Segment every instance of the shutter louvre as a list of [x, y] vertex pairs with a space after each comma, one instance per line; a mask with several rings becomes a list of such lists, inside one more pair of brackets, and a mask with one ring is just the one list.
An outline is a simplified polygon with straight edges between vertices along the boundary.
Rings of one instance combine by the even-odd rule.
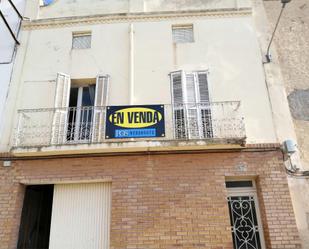
[[200, 115], [201, 121], [200, 119], [201, 124], [200, 126], [201, 130], [201, 134], [203, 138], [212, 138], [213, 136], [212, 121], [212, 116], [210, 104], [209, 90], [207, 76], [207, 72], [202, 72], [204, 73], [198, 73], [198, 84], [199, 88], [200, 108]]
[[176, 73], [171, 74], [172, 88], [172, 100], [173, 104], [174, 120], [174, 134], [175, 138], [179, 139], [186, 138], [186, 128], [185, 115], [184, 104], [183, 83], [183, 76], [182, 78], [183, 72], [178, 72]]
[[191, 25], [188, 25], [184, 26], [176, 26], [172, 27], [173, 39], [174, 43], [190, 43], [194, 42], [193, 31], [193, 26]]
[[198, 84], [199, 88], [200, 102], [203, 103], [209, 103], [209, 91], [208, 87], [207, 74], [205, 73], [199, 73], [198, 76]]
[[173, 103], [176, 104], [182, 104], [183, 102], [183, 97], [182, 80], [181, 73], [174, 73], [176, 74], [172, 74], [172, 80], [173, 98]]

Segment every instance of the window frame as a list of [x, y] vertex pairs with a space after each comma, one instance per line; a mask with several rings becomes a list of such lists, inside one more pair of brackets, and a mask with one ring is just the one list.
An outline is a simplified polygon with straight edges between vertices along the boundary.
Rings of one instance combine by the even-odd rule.
[[[61, 73], [57, 73], [54, 106], [53, 120], [51, 130], [52, 134], [50, 140], [52, 145], [59, 145], [70, 144], [67, 138], [69, 110], [69, 105], [71, 88], [71, 84], [72, 80], [75, 81], [79, 85], [83, 82], [91, 79], [92, 78], [77, 79], [72, 79], [69, 75]], [[93, 110], [93, 120], [92, 133], [90, 138], [86, 140], [77, 140], [76, 143], [86, 143], [84, 142], [94, 143], [103, 142], [105, 130], [104, 125], [105, 110], [108, 100], [109, 83], [110, 77], [108, 74], [98, 74], [95, 79], [95, 96]]]
[[[191, 24], [178, 24], [172, 25], [172, 39], [174, 44], [182, 44], [193, 43], [195, 42], [194, 31], [194, 26], [191, 22]], [[185, 29], [190, 30], [191, 34], [190, 38], [192, 39], [190, 40], [188, 39], [189, 38], [184, 36], [183, 38], [187, 38], [186, 39], [180, 40], [174, 32], [174, 31], [176, 32], [178, 30], [187, 30]]]
[[[92, 45], [92, 32], [90, 31], [80, 31], [76, 32], [72, 32], [72, 38], [71, 49], [74, 50], [78, 50], [91, 49]], [[85, 37], [88, 36], [90, 37], [89, 47], [74, 47], [74, 38], [83, 37]]]
[[[73, 89], [77, 89], [77, 101], [75, 109], [75, 113], [74, 130], [73, 139], [68, 139], [68, 136], [67, 138], [67, 142], [70, 143], [78, 142], [87, 141], [91, 139], [91, 135], [93, 131], [94, 107], [95, 107], [94, 103], [92, 106], [83, 106], [82, 103], [83, 96], [85, 87], [88, 87], [94, 84], [96, 89], [96, 83], [93, 84], [73, 85], [71, 84], [70, 93], [70, 98], [71, 96], [71, 90]], [[91, 113], [90, 124], [91, 126], [89, 130], [89, 137], [85, 136], [85, 138], [81, 138], [79, 137], [83, 135], [83, 133], [81, 133], [81, 126], [83, 123], [83, 117], [86, 112], [87, 114], [87, 118], [90, 112]], [[74, 107], [69, 106], [68, 115], [70, 115], [71, 109], [74, 109]], [[67, 131], [68, 133], [69, 129], [67, 126]], [[69, 136], [72, 137], [72, 134]], [[72, 79], [71, 82], [72, 83]]]
[[[208, 125], [211, 129], [210, 136], [207, 135], [207, 129], [203, 122], [202, 115], [202, 110], [209, 110], [210, 116], [210, 122], [211, 120], [211, 109], [210, 105], [211, 100], [209, 88], [209, 83], [208, 79], [209, 71], [207, 70], [200, 70], [190, 71], [181, 70], [175, 71], [170, 73], [171, 91], [171, 96], [173, 112], [173, 117], [174, 137], [179, 138], [177, 130], [175, 129], [176, 125], [175, 118], [175, 111], [179, 111], [183, 110], [184, 122], [183, 121], [184, 127], [184, 131], [180, 132], [185, 135], [181, 135], [180, 137], [190, 139], [200, 139], [213, 138], [213, 132], [212, 123]], [[175, 75], [180, 75], [181, 79], [181, 91], [182, 99], [181, 103], [174, 103], [174, 89], [173, 80]], [[206, 74], [206, 80], [208, 91], [208, 102], [201, 102], [201, 96], [199, 82], [200, 84], [199, 77], [200, 74]], [[198, 133], [198, 137], [191, 134], [190, 129], [190, 118], [189, 111], [191, 110], [196, 111], [197, 119]], [[188, 75], [193, 75], [194, 83], [194, 88], [195, 102], [193, 103], [188, 101], [187, 78]], [[204, 103], [209, 105], [204, 108], [200, 105]]]

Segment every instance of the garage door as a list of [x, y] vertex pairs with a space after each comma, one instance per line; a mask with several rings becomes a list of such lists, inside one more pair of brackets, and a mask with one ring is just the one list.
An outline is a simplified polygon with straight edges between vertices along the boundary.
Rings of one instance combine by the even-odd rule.
[[109, 243], [110, 212], [111, 198], [111, 183], [90, 183], [88, 184], [72, 184], [54, 185], [54, 197], [53, 201], [49, 249], [109, 249]]

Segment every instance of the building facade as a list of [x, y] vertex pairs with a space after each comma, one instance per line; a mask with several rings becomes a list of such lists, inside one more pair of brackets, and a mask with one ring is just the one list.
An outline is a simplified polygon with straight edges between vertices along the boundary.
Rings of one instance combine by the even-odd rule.
[[[290, 2], [286, 8], [282, 19], [281, 19], [275, 39], [276, 46], [288, 99], [291, 112], [296, 133], [299, 152], [301, 160], [297, 167], [303, 170], [309, 170], [309, 105], [308, 98], [309, 86], [309, 55], [308, 51], [309, 31], [308, 5], [307, 1], [298, 0]], [[308, 190], [309, 186], [308, 179], [304, 178], [295, 179], [290, 177], [289, 182], [295, 211], [297, 219], [297, 223], [303, 243], [304, 248], [309, 248], [309, 201]], [[275, 23], [275, 19], [280, 9], [280, 3], [277, 2], [265, 1], [265, 7], [269, 21], [273, 26]]]
[[[0, 1], [0, 10], [2, 14], [0, 18], [0, 34], [1, 38], [0, 51], [0, 85], [1, 89], [0, 94], [0, 139], [4, 130], [4, 121], [5, 123], [4, 114], [4, 107], [7, 100], [8, 93], [11, 76], [17, 48], [17, 44], [10, 32], [9, 28], [18, 40], [19, 29], [20, 30], [21, 19], [16, 11], [15, 11], [13, 6], [7, 1]], [[20, 14], [24, 13], [25, 4], [25, 0], [17, 0], [12, 2], [17, 9]]]
[[273, 83], [278, 80], [278, 65], [262, 64], [269, 32], [264, 30], [266, 18], [262, 1], [130, 1], [126, 0], [110, 1], [61, 0], [40, 8], [40, 1], [27, 1], [25, 15], [31, 19], [24, 22], [5, 115], [5, 131], [1, 141], [2, 161], [1, 174], [0, 249], [27, 248], [73, 249], [92, 248], [238, 248], [301, 248], [281, 147], [282, 141], [295, 136], [284, 92], [284, 85]]

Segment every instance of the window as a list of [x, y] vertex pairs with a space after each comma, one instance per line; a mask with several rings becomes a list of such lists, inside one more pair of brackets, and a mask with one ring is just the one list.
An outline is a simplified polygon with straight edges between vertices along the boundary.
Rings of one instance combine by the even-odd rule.
[[254, 181], [250, 180], [244, 180], [240, 181], [227, 181], [226, 186], [228, 193], [228, 203], [230, 218], [231, 228], [233, 240], [234, 249], [264, 249], [265, 247], [261, 222], [258, 205], [256, 190]]
[[100, 142], [104, 137], [104, 126], [105, 108], [107, 104], [109, 76], [105, 75], [100, 75], [95, 79], [77, 79], [71, 80], [70, 76], [62, 73], [58, 73], [56, 84], [55, 109], [52, 127], [52, 144], [63, 144], [75, 142]]
[[76, 32], [78, 33], [73, 33], [72, 42], [72, 49], [86, 49], [91, 48], [91, 33], [89, 32], [81, 32], [83, 33]]
[[90, 85], [78, 86], [72, 86], [70, 90], [69, 108], [68, 113], [67, 140], [72, 141], [89, 140], [91, 136], [93, 119], [94, 104], [95, 98], [95, 83]]
[[174, 118], [174, 124], [175, 138], [182, 139], [193, 139], [212, 138], [213, 136], [211, 118], [211, 111], [209, 99], [209, 93], [207, 75], [206, 71], [187, 72], [181, 71], [171, 73], [172, 94], [172, 98]]
[[193, 29], [193, 25], [184, 25], [180, 26], [180, 25], [178, 26], [172, 26], [172, 30], [173, 40], [174, 43], [190, 43], [194, 42]]

